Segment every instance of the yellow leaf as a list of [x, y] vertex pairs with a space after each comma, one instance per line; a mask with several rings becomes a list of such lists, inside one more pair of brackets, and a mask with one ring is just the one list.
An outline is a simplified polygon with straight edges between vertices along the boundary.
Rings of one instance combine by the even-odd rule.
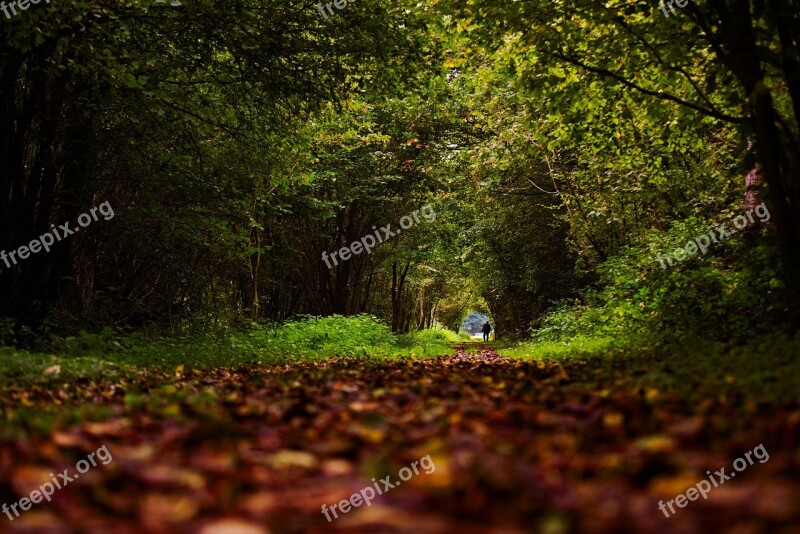
[[636, 443], [637, 446], [642, 449], [649, 452], [667, 452], [675, 449], [675, 441], [665, 436], [657, 435], [653, 436], [649, 436], [639, 439]]
[[622, 425], [624, 421], [624, 417], [621, 413], [614, 412], [604, 414], [603, 419], [603, 423], [605, 427], [612, 428], [618, 428]]
[[298, 451], [285, 449], [277, 452], [271, 456], [269, 461], [272, 466], [277, 469], [296, 467], [311, 469], [317, 467], [318, 463], [316, 458], [313, 454], [303, 451]]
[[650, 483], [650, 492], [660, 495], [673, 497], [679, 493], [683, 493], [689, 488], [696, 485], [699, 480], [703, 478], [700, 474], [684, 473], [674, 477], [666, 478], [664, 477], [655, 479]]

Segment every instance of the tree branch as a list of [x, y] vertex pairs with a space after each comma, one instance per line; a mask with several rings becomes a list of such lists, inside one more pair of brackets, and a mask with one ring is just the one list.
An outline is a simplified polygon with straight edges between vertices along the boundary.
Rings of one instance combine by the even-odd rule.
[[569, 57], [557, 52], [546, 52], [557, 58], [582, 68], [590, 72], [611, 78], [628, 87], [658, 99], [670, 101], [699, 112], [711, 117], [728, 122], [738, 124], [745, 121], [745, 117], [736, 117], [686, 101], [678, 97], [664, 92], [647, 89], [609, 70], [589, 65], [583, 62], [578, 59]]

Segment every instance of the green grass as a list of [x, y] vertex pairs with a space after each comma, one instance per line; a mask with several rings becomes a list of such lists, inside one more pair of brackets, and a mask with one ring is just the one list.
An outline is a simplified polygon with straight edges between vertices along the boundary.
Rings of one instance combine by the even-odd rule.
[[520, 343], [509, 346], [499, 346], [495, 347], [502, 356], [522, 359], [539, 361], [590, 357], [613, 352], [615, 345], [613, 339], [606, 337], [575, 336], [569, 341], [547, 341]]
[[[430, 330], [403, 335], [394, 335], [387, 326], [373, 317], [363, 315], [354, 317], [304, 317], [281, 326], [253, 325], [246, 331], [220, 337], [199, 336], [159, 339], [150, 339], [140, 335], [118, 336], [109, 328], [98, 334], [83, 333], [63, 339], [55, 339], [32, 352], [0, 346], [0, 392], [18, 386], [103, 378], [114, 379], [130, 375], [143, 368], [171, 370], [183, 365], [185, 370], [253, 364], [265, 365], [345, 358], [360, 358], [377, 361], [408, 357], [437, 357], [452, 353], [450, 343], [461, 339], [457, 334], [444, 330]], [[61, 367], [58, 376], [44, 372], [54, 366]]]
[[[82, 357], [26, 352], [7, 347], [0, 347], [0, 392], [16, 384], [31, 385], [46, 385], [52, 383], [57, 375], [59, 382], [68, 381], [74, 382], [83, 379], [89, 379], [101, 377], [113, 380], [134, 370], [128, 365], [109, 361], [92, 356]], [[46, 373], [45, 371], [58, 366], [58, 373]]]
[[792, 338], [783, 334], [772, 334], [752, 338], [745, 342], [724, 342], [700, 339], [687, 340], [677, 344], [620, 342], [607, 337], [578, 336], [568, 342], [545, 341], [521, 344], [499, 351], [501, 355], [525, 360], [569, 364], [580, 380], [589, 383], [606, 380], [625, 383], [634, 390], [655, 390], [674, 399], [682, 399], [691, 403], [710, 398], [726, 398], [755, 403], [800, 402], [800, 336]]

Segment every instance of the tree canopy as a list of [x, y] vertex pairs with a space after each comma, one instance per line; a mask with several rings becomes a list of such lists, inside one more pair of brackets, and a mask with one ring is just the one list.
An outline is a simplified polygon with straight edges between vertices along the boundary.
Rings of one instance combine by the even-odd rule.
[[[311, 3], [244, 0], [223, 3], [200, 1], [188, 3], [87, 1], [36, 5], [2, 24], [0, 57], [3, 250], [11, 251], [106, 200], [119, 215], [0, 272], [1, 313], [20, 325], [58, 324], [62, 327], [149, 326], [171, 331], [263, 320], [282, 321], [299, 314], [376, 314], [400, 332], [440, 324], [457, 325], [473, 306], [486, 306], [501, 333], [525, 337], [563, 303], [589, 304], [592, 293], [611, 286], [632, 307], [636, 292], [654, 296], [684, 284], [675, 277], [717, 277], [726, 288], [735, 276], [754, 276], [752, 294], [737, 294], [737, 301], [779, 299], [758, 320], [773, 324], [783, 312], [796, 325], [798, 257], [798, 109], [800, 105], [797, 10], [783, 0], [694, 2], [666, 17], [655, 3], [470, 1], [385, 4], [364, 0], [327, 19]], [[766, 200], [771, 220], [712, 252], [713, 260], [665, 273], [646, 258], [702, 226], [733, 218], [748, 196], [751, 207]], [[339, 250], [427, 205], [436, 211], [436, 220], [419, 224], [369, 251], [328, 268], [321, 253]], [[687, 307], [648, 298], [653, 316], [685, 314]], [[781, 256], [769, 270], [752, 255], [760, 246]], [[608, 267], [622, 263], [633, 280], [620, 280]], [[742, 255], [730, 256], [743, 238]]]

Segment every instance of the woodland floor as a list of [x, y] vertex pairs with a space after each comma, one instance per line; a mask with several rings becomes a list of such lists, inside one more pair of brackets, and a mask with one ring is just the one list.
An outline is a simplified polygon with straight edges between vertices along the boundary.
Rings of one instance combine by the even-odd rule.
[[[104, 444], [114, 459], [106, 465], [100, 464], [13, 521], [0, 514], [0, 532], [197, 532], [208, 533], [391, 532], [438, 533], [611, 532], [800, 532], [800, 410], [797, 406], [744, 403], [722, 396], [694, 404], [653, 391], [630, 389], [611, 372], [588, 368], [582, 363], [543, 363], [503, 358], [479, 343], [458, 346], [452, 356], [426, 360], [360, 361], [355, 359], [276, 366], [244, 366], [234, 369], [162, 373], [144, 372], [130, 380], [51, 389], [31, 394], [16, 391], [3, 405], [22, 400], [33, 411], [42, 403], [70, 407], [96, 405], [45, 433], [5, 434], [0, 443], [0, 501], [10, 504], [66, 469], [74, 474], [76, 462]], [[672, 499], [705, 478], [705, 470], [732, 472], [732, 461], [763, 442], [770, 460], [752, 466], [668, 518], [658, 509], [658, 501]], [[420, 474], [329, 523], [320, 511], [387, 476], [396, 484], [400, 469], [429, 454], [436, 471]]]

